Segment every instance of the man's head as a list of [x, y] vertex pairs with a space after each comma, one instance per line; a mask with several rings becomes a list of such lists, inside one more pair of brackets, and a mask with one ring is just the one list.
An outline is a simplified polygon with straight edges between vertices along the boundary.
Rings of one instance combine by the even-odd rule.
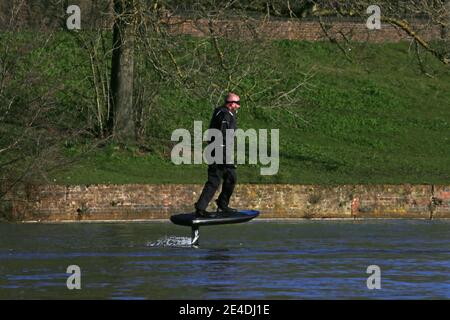
[[240, 97], [237, 95], [233, 93], [229, 93], [225, 96], [225, 100], [224, 102], [226, 107], [232, 112], [233, 112], [240, 108]]

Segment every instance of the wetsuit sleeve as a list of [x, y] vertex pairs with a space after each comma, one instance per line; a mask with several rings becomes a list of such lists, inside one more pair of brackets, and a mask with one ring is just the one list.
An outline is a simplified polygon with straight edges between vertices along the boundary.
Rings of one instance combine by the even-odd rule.
[[222, 139], [221, 143], [220, 143], [223, 149], [223, 162], [221, 163], [225, 164], [226, 162], [227, 155], [226, 154], [226, 145], [227, 129], [231, 129], [231, 116], [228, 111], [224, 110], [220, 110], [214, 113], [211, 127], [220, 130], [222, 135]]
[[228, 112], [222, 112], [223, 115], [221, 116], [220, 123], [220, 131], [222, 132], [223, 140], [223, 145], [227, 144], [226, 143], [227, 129], [229, 129], [231, 128], [230, 123], [230, 116]]
[[230, 124], [230, 120], [231, 115], [228, 112], [221, 110], [214, 114], [213, 122], [211, 127], [220, 130], [222, 134], [223, 140], [221, 144], [225, 146], [226, 140], [226, 134], [227, 134], [226, 130], [231, 128]]

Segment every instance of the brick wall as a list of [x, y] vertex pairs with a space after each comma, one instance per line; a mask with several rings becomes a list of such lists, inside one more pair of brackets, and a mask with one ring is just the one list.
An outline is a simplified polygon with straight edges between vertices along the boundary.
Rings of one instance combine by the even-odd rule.
[[[166, 12], [166, 17], [162, 18], [161, 23], [169, 26], [169, 29], [176, 33], [189, 34], [196, 36], [210, 35], [210, 26], [218, 36], [233, 37], [240, 37], [257, 36], [266, 39], [290, 39], [316, 41], [326, 38], [318, 21], [305, 19], [303, 20], [283, 18], [249, 18], [242, 17], [231, 20], [209, 22], [205, 19], [192, 19], [186, 18]], [[344, 34], [349, 39], [356, 41], [385, 42], [394, 42], [411, 39], [404, 32], [388, 24], [382, 24], [381, 30], [368, 30], [364, 19], [355, 17], [351, 18], [323, 17], [326, 25], [330, 28], [329, 32], [333, 37], [342, 38]], [[58, 29], [62, 26], [60, 18], [66, 17], [65, 12], [66, 7], [62, 4], [53, 6], [46, 6], [31, 0], [27, 0], [24, 4], [16, 9], [17, 26], [27, 29], [44, 31], [42, 30]], [[112, 8], [110, 1], [104, 1], [99, 3], [86, 0], [79, 0], [72, 4], [79, 4], [82, 14], [82, 29], [88, 29], [111, 28], [113, 23]], [[432, 26], [425, 20], [416, 19], [411, 22], [415, 31], [426, 40], [437, 39], [441, 37], [441, 27], [437, 25]], [[4, 30], [9, 27], [11, 6], [4, 1], [0, 1], [0, 29]]]
[[[191, 20], [182, 20], [178, 18], [171, 18], [167, 22], [171, 31], [178, 34], [187, 34], [195, 36], [202, 37], [210, 35], [212, 31], [216, 35], [232, 38], [246, 38], [279, 39], [317, 41], [329, 39], [318, 21], [278, 20], [269, 21], [255, 20], [224, 22], [217, 21], [210, 23], [205, 19]], [[380, 30], [369, 30], [364, 21], [353, 21], [330, 21], [324, 24], [327, 34], [333, 38], [340, 40], [344, 39], [361, 42], [365, 41], [378, 43], [385, 42], [393, 42], [406, 41], [412, 38], [399, 28], [391, 25], [383, 23]], [[440, 38], [442, 30], [439, 26], [431, 26], [418, 20], [412, 23], [413, 27], [417, 34], [427, 41]]]
[[[351, 185], [331, 186], [270, 184], [270, 185], [251, 184], [249, 185], [238, 185], [232, 198], [231, 205], [235, 207], [261, 210], [261, 218], [424, 218], [450, 218], [450, 186], [412, 185]], [[3, 200], [0, 208], [3, 219], [18, 221], [51, 221], [114, 220], [166, 219], [172, 214], [182, 212], [190, 212], [202, 189], [202, 185], [179, 185], [175, 184], [157, 185], [134, 185], [125, 185], [57, 186], [59, 185], [33, 186], [25, 187]], [[215, 210], [214, 204], [208, 209]]]

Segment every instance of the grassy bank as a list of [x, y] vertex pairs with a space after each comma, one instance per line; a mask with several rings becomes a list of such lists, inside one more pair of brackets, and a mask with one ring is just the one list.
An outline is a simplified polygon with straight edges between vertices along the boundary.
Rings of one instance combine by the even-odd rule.
[[[301, 101], [295, 108], [296, 118], [283, 110], [270, 110], [270, 92], [257, 103], [250, 104], [243, 96], [238, 122], [241, 129], [276, 128], [280, 129], [280, 166], [278, 175], [261, 177], [258, 165], [241, 165], [238, 170], [239, 183], [358, 184], [379, 184], [420, 183], [449, 184], [450, 177], [450, 71], [430, 56], [423, 56], [429, 77], [422, 74], [413, 53], [409, 51], [409, 43], [356, 45], [349, 61], [334, 44], [280, 40], [272, 42], [265, 52], [254, 57], [254, 66], [261, 68], [261, 74], [273, 72], [288, 86], [303, 81], [305, 72], [313, 74], [307, 86], [296, 94]], [[170, 135], [175, 128], [186, 128], [192, 132], [194, 120], [200, 120], [207, 124], [213, 107], [207, 99], [186, 98], [184, 92], [175, 86], [166, 85], [160, 89], [153, 118], [149, 122], [148, 139], [151, 149], [129, 148], [108, 144], [85, 154], [81, 143], [67, 143], [64, 153], [78, 160], [70, 166], [56, 171], [51, 176], [52, 181], [63, 184], [130, 183], [203, 183], [206, 177], [206, 165], [173, 165], [170, 160]], [[74, 78], [66, 80], [67, 92], [58, 98], [62, 108], [69, 108], [78, 100], [73, 87], [86, 96], [92, 95], [92, 87], [77, 84], [90, 70], [78, 60], [82, 56], [67, 49], [74, 45], [68, 37], [61, 37], [58, 50], [65, 52], [67, 63], [61, 63], [61, 68], [76, 64]], [[267, 81], [263, 79], [251, 79], [243, 85], [260, 91], [272, 84]], [[52, 70], [55, 75], [68, 70]], [[197, 40], [188, 38], [186, 45]]]

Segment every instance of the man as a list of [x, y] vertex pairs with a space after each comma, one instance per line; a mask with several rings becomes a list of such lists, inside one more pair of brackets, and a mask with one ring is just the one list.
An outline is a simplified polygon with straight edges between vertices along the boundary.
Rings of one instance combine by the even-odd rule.
[[223, 151], [223, 159], [222, 163], [213, 163], [208, 165], [208, 179], [198, 200], [195, 205], [196, 215], [205, 217], [209, 215], [206, 209], [218, 188], [223, 178], [222, 190], [216, 202], [218, 208], [217, 211], [227, 213], [237, 212], [237, 210], [229, 207], [228, 205], [236, 183], [236, 167], [232, 164], [227, 164], [226, 146], [227, 136], [227, 129], [232, 129], [233, 131], [237, 129], [236, 113], [240, 106], [240, 97], [234, 93], [230, 93], [225, 96], [224, 105], [216, 108], [213, 113], [209, 128], [212, 129], [219, 129], [222, 133], [223, 141], [222, 145]]

